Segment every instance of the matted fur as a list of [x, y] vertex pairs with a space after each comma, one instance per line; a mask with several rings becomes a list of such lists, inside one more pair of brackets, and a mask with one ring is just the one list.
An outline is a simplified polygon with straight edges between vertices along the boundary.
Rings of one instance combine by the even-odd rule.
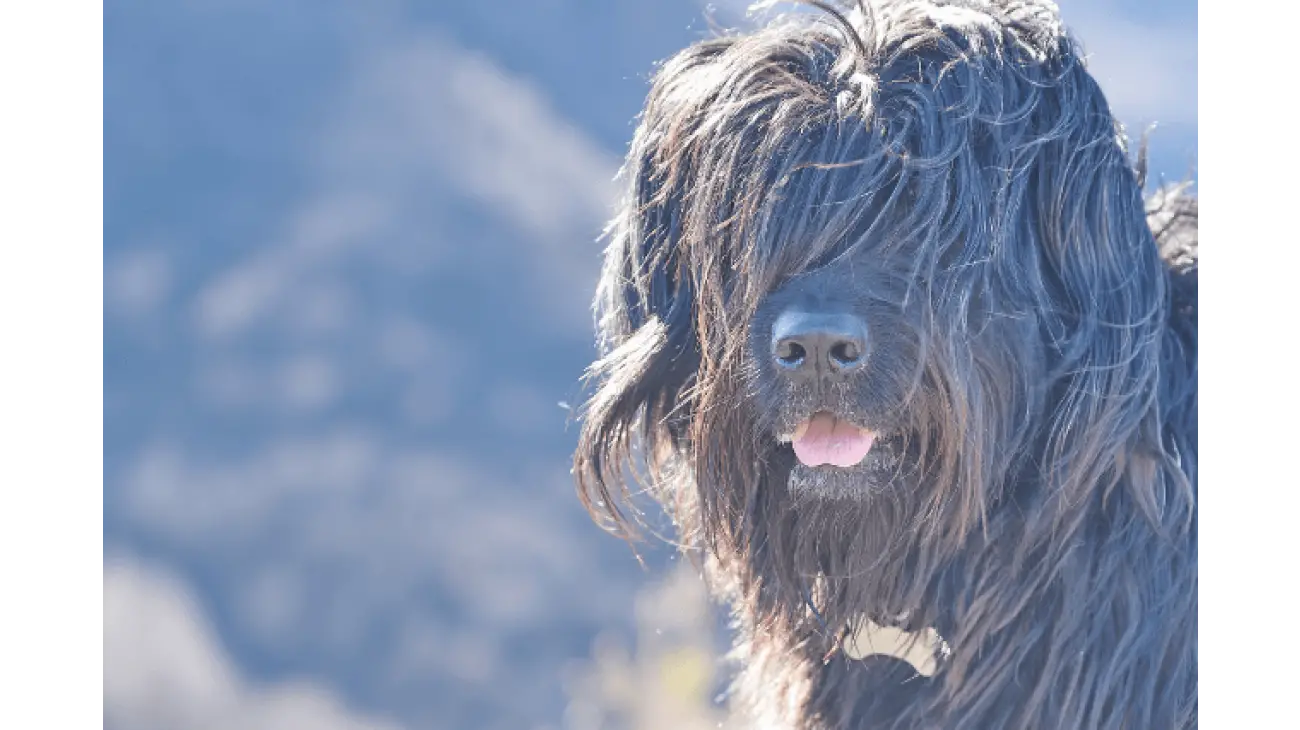
[[[593, 364], [574, 471], [586, 506], [612, 530], [632, 536], [640, 519], [630, 485], [641, 482], [673, 516], [683, 548], [706, 565], [712, 589], [734, 608], [740, 665], [731, 704], [763, 728], [1182, 728], [1195, 726], [1197, 683], [1196, 396], [1196, 199], [1175, 187], [1142, 201], [1143, 162], [1136, 171], [1106, 100], [1049, 2], [895, 1], [780, 18], [757, 31], [701, 41], [670, 59], [656, 75], [623, 171], [627, 195], [612, 226], [596, 303], [601, 359]], [[764, 349], [775, 310], [792, 297], [812, 297], [848, 305], [871, 325], [872, 348], [862, 375], [839, 386], [801, 391], [774, 377]], [[894, 476], [873, 481], [822, 469], [814, 481], [790, 479], [794, 458], [779, 436], [817, 407], [834, 409], [885, 433]], [[846, 633], [865, 618], [910, 629], [936, 628], [952, 649], [931, 679], [887, 658], [850, 659], [836, 649]]]

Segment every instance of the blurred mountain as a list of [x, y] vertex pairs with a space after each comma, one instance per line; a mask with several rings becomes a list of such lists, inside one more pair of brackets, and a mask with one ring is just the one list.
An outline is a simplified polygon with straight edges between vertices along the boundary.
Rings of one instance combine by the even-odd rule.
[[694, 9], [596, 3], [432, 4], [190, 2], [110, 4], [106, 9], [106, 542], [165, 564], [188, 581], [232, 658], [255, 682], [312, 676], [357, 707], [380, 710], [418, 727], [525, 727], [562, 714], [560, 671], [566, 660], [585, 655], [597, 630], [631, 621], [633, 591], [644, 575], [629, 552], [595, 528], [574, 500], [566, 463], [573, 436], [560, 401], [574, 400], [578, 376], [592, 354], [588, 308], [622, 135], [634, 113], [651, 60], [690, 40], [684, 21]]

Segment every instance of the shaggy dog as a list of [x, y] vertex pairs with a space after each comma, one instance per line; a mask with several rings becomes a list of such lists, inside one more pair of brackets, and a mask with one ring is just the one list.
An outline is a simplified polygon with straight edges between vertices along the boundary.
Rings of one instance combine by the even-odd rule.
[[657, 73], [624, 168], [627, 195], [612, 225], [596, 302], [601, 358], [591, 366], [575, 473], [587, 507], [612, 529], [631, 536], [644, 524], [630, 485], [642, 483], [673, 518], [683, 549], [701, 560], [713, 591], [733, 607], [740, 667], [731, 703], [759, 726], [802, 728], [1187, 728], [1197, 724], [1196, 349], [1196, 200], [1174, 188], [1143, 204], [1144, 154], [1135, 163], [1104, 97], [1049, 2], [882, 0], [867, 6], [791, 14], [753, 32], [701, 41], [668, 60]]

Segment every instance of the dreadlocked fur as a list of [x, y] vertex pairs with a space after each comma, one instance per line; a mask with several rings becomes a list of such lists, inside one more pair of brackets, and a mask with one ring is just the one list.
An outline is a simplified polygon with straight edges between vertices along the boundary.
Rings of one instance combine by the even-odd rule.
[[[701, 41], [667, 61], [656, 75], [625, 166], [626, 197], [612, 225], [596, 302], [601, 358], [591, 366], [575, 473], [585, 505], [612, 530], [633, 537], [641, 518], [630, 486], [641, 483], [673, 517], [684, 550], [702, 560], [714, 592], [733, 606], [740, 663], [731, 703], [761, 726], [817, 728], [1187, 728], [1197, 723], [1196, 354], [1197, 201], [1182, 188], [1165, 188], [1144, 205], [1145, 152], [1134, 167], [1118, 124], [1052, 5], [1046, 2], [883, 0], [866, 6], [781, 17], [757, 31]], [[845, 382], [797, 387], [776, 376], [767, 347], [777, 311], [794, 300], [838, 303], [868, 322], [872, 345], [863, 371]], [[782, 435], [818, 407], [883, 433], [876, 471], [800, 470]], [[952, 649], [929, 679], [890, 658], [853, 659], [836, 650], [848, 632], [866, 619], [912, 631], [933, 626]]]

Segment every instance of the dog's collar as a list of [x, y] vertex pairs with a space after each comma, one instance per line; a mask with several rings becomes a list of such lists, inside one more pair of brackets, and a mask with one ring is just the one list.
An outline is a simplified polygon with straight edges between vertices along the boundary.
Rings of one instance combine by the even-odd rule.
[[[865, 614], [861, 614], [843, 630], [834, 634], [834, 645], [823, 659], [823, 663], [829, 662], [836, 653], [841, 652], [849, 659], [859, 661], [871, 656], [889, 656], [908, 662], [920, 676], [931, 677], [936, 673], [940, 662], [950, 658], [952, 651], [947, 641], [932, 627], [910, 632], [893, 625], [880, 625]], [[810, 592], [805, 594], [805, 603], [822, 628], [829, 633], [829, 629], [816, 607]], [[898, 623], [907, 622], [908, 614], [895, 617]]]
[[877, 655], [889, 656], [908, 662], [921, 676], [930, 677], [937, 671], [940, 661], [951, 655], [951, 648], [934, 628], [928, 627], [919, 631], [909, 632], [895, 626], [880, 625], [863, 614], [839, 640], [838, 646], [848, 659], [858, 660]]

